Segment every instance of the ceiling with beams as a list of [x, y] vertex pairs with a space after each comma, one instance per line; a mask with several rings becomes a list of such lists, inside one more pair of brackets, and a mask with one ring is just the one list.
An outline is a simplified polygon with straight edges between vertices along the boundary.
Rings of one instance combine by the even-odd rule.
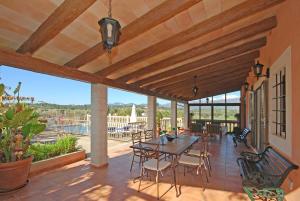
[[[12, 0], [3, 0], [0, 4], [0, 64], [9, 65], [29, 70], [94, 83], [100, 83], [135, 92], [167, 98], [182, 100], [189, 100], [218, 94], [239, 89], [249, 72], [251, 67], [259, 56], [259, 49], [267, 44], [266, 35], [277, 25], [276, 14], [276, 8], [285, 0], [112, 0], [112, 16], [119, 21], [122, 27], [122, 33], [119, 44], [112, 52], [110, 57], [103, 49], [97, 21], [108, 14], [108, 0], [42, 0], [28, 0], [24, 1]], [[194, 96], [191, 89], [196, 84], [199, 89], [198, 95]]]

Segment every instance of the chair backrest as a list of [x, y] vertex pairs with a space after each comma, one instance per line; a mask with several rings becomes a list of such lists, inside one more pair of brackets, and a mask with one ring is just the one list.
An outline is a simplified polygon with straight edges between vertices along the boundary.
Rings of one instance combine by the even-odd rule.
[[159, 164], [160, 150], [159, 152], [160, 148], [160, 144], [158, 143], [145, 142], [141, 142], [140, 144], [143, 148], [141, 150], [142, 157], [144, 157], [144, 159], [155, 159], [157, 161], [156, 164], [157, 169], [159, 168]]
[[132, 136], [132, 144], [134, 145], [138, 143], [141, 143], [142, 139], [141, 135], [141, 131], [137, 132], [131, 134]]
[[207, 152], [208, 154], [209, 148], [209, 136], [207, 132], [205, 132], [201, 134], [201, 138], [200, 143], [201, 147], [200, 150], [201, 152], [206, 154]]
[[144, 133], [144, 137], [145, 141], [152, 139], [153, 139], [153, 130], [145, 130]]
[[245, 139], [247, 136], [251, 131], [250, 129], [246, 128], [244, 128], [240, 135], [241, 140], [242, 139]]
[[262, 154], [262, 158], [258, 163], [258, 164], [263, 170], [265, 172], [272, 175], [277, 175], [276, 180], [277, 181], [272, 181], [275, 183], [276, 187], [279, 187], [283, 182], [291, 170], [296, 169], [298, 169], [298, 166], [294, 164], [284, 157], [270, 146], [265, 149], [265, 150]]

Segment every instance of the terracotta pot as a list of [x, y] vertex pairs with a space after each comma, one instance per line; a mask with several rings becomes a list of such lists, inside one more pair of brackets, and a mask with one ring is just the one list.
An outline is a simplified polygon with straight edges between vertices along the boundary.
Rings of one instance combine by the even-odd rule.
[[29, 173], [33, 157], [31, 157], [24, 160], [22, 160], [14, 162], [4, 163], [0, 163], [0, 192], [6, 192], [20, 188], [26, 185], [27, 183]]

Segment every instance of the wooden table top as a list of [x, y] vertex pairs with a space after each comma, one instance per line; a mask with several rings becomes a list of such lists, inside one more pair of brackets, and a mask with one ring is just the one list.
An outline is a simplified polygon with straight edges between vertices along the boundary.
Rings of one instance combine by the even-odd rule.
[[[161, 153], [163, 153], [175, 155], [180, 155], [186, 150], [199, 140], [199, 137], [197, 136], [190, 136], [180, 135], [172, 141], [170, 142], [167, 140], [165, 136], [161, 136], [160, 138], [155, 138], [148, 141], [145, 143], [157, 144], [159, 143], [160, 144], [159, 149]], [[151, 147], [152, 146], [148, 144], [143, 144], [143, 142], [140, 144], [136, 144], [129, 147], [137, 149], [142, 149], [147, 147]], [[156, 145], [151, 145], [153, 146], [155, 146]]]

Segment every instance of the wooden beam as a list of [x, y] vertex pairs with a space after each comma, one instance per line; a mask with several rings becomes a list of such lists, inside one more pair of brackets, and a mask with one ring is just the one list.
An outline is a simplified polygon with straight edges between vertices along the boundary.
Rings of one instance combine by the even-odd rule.
[[[105, 78], [101, 78], [93, 74], [85, 72], [80, 71], [76, 69], [69, 67], [62, 66], [40, 59], [29, 56], [31, 55], [22, 54], [11, 51], [0, 49], [0, 65], [4, 65], [22, 69], [31, 71], [60, 77], [70, 79], [91, 83], [100, 83], [112, 87], [143, 94], [152, 96], [156, 96], [167, 99], [176, 100], [174, 98], [161, 94], [157, 94], [149, 90], [140, 88], [134, 85], [130, 85], [123, 83], [117, 82], [113, 80]], [[176, 101], [183, 101], [178, 99]]]
[[163, 41], [159, 42], [136, 53], [103, 69], [97, 72], [97, 74], [106, 77], [110, 75], [120, 69], [130, 64], [136, 63], [145, 59], [146, 58], [152, 57], [170, 49], [183, 44], [187, 41], [190, 41], [200, 37], [208, 33], [223, 27], [229, 24], [254, 14], [258, 12], [282, 2], [283, 0], [249, 0], [236, 6], [197, 24], [186, 30], [174, 35]]
[[[239, 78], [235, 77], [236, 78], [229, 78], [226, 80], [220, 80], [216, 81], [213, 83], [208, 83], [205, 85], [201, 86], [201, 88], [199, 88], [199, 90], [198, 94], [204, 93], [208, 91], [220, 89], [218, 88], [228, 88], [232, 86], [240, 86], [243, 82], [246, 76], [246, 74], [241, 74]], [[182, 96], [194, 96], [194, 94], [192, 92], [191, 88], [185, 88], [178, 90], [171, 91], [173, 92], [168, 93], [168, 95], [172, 96], [175, 94], [179, 94]]]
[[[194, 68], [206, 65], [210, 63], [216, 62], [220, 60], [224, 59], [252, 50], [260, 48], [266, 45], [266, 37], [264, 37], [259, 39], [250, 41], [240, 45], [232, 47], [223, 51], [192, 62], [185, 64], [173, 69], [153, 75], [144, 79], [138, 80], [140, 81], [135, 82], [137, 85], [141, 85], [162, 79], [171, 76], [176, 75], [185, 71], [191, 70]], [[139, 73], [147, 73], [144, 71], [148, 70], [148, 72], [152, 72], [153, 69], [150, 66], [145, 68], [140, 71], [136, 71], [136, 72], [129, 75], [127, 75], [120, 79], [117, 80], [121, 81], [124, 81], [142, 75]], [[157, 65], [151, 65], [156, 70], [160, 70], [156, 67], [160, 67], [161, 70], [165, 67], [157, 63]], [[187, 56], [194, 54], [194, 51], [188, 51]], [[173, 57], [175, 61], [179, 57]], [[215, 44], [215, 41], [210, 42]], [[210, 48], [208, 48], [207, 51], [210, 51]], [[230, 43], [230, 40], [226, 40], [224, 41], [229, 41]], [[205, 44], [203, 47], [207, 47]], [[245, 33], [243, 32], [238, 32], [241, 33]], [[180, 58], [180, 55], [176, 55], [179, 56]], [[207, 48], [202, 48], [205, 49]], [[136, 75], [135, 77], [133, 76]]]
[[[212, 85], [216, 85], [220, 83], [224, 84], [225, 83], [230, 83], [240, 79], [245, 79], [247, 76], [248, 70], [243, 69], [235, 72], [230, 75], [231, 74], [227, 74], [223, 76], [222, 75], [222, 79], [220, 79], [220, 76], [212, 78], [209, 80], [199, 82], [196, 84], [199, 89], [199, 91], [203, 91], [204, 90], [208, 87]], [[180, 91], [192, 93], [192, 88], [194, 87], [194, 83], [188, 83], [188, 84], [170, 88], [169, 89], [165, 89], [155, 90], [155, 92], [159, 92], [165, 94], [169, 94], [173, 92], [177, 92]]]
[[250, 62], [259, 57], [259, 51], [254, 51], [256, 52], [251, 52], [246, 54], [240, 55], [236, 57], [213, 64], [205, 66], [202, 66], [202, 67], [198, 69], [194, 69], [191, 71], [178, 75], [175, 76], [156, 83], [145, 86], [144, 88], [150, 89], [162, 87], [163, 86], [170, 85], [173, 83], [179, 82], [184, 80], [188, 77], [192, 77], [196, 75], [200, 76], [203, 74], [221, 70], [225, 68], [229, 68], [232, 66], [242, 65], [242, 64]]
[[[222, 70], [207, 74], [203, 76], [199, 76], [196, 81], [197, 87], [201, 87], [207, 83], [209, 83], [220, 80], [233, 77], [236, 75], [240, 75], [242, 73], [248, 74], [251, 65], [254, 64], [254, 59], [253, 62], [251, 62], [236, 66], [234, 66], [227, 70], [226, 71]], [[174, 89], [180, 89], [186, 87], [191, 87], [193, 86], [195, 81], [194, 81], [193, 77], [188, 77], [186, 80], [172, 84], [173, 85], [166, 86], [159, 88], [158, 88], [154, 91], [164, 91], [164, 92], [173, 90]], [[249, 66], [249, 68], [245, 68], [245, 66]]]
[[[161, 23], [169, 19], [199, 2], [203, 0], [184, 0], [186, 1], [178, 0], [167, 0], [134, 21], [129, 24], [121, 30], [122, 34], [120, 38], [119, 45], [120, 45], [147, 31]], [[65, 64], [67, 66], [78, 68], [83, 65], [92, 61], [98, 57], [105, 53], [105, 51], [101, 41], [94, 46], [77, 56]]]
[[54, 11], [38, 28], [17, 50], [18, 53], [28, 53], [32, 54], [45, 44], [52, 39], [71, 23], [87, 9], [97, 0], [65, 0], [61, 5], [57, 7]]
[[221, 88], [213, 90], [213, 89], [202, 94], [197, 95], [196, 97], [194, 96], [185, 97], [184, 99], [188, 100], [192, 100], [199, 99], [211, 96], [222, 94], [226, 93], [240, 90], [241, 86], [241, 84], [239, 85], [223, 88]]

